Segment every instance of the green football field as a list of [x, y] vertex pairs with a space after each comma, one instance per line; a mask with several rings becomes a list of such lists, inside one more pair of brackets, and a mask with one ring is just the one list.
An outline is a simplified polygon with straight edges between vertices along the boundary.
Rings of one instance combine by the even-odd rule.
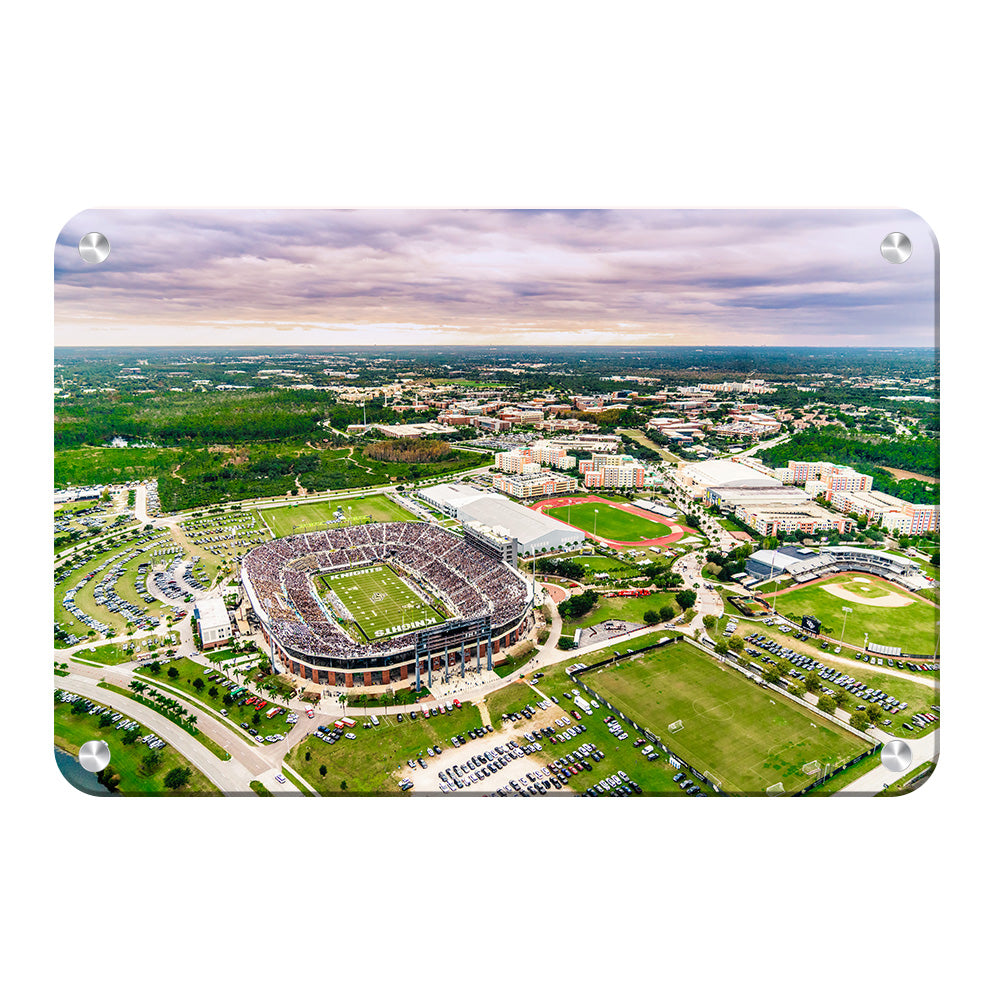
[[[758, 686], [686, 642], [678, 642], [582, 675], [587, 684], [630, 718], [659, 737], [662, 742], [699, 770], [716, 776], [723, 790], [731, 794], [760, 794], [780, 782], [786, 794], [794, 792], [814, 781], [814, 775], [806, 774], [802, 767], [813, 762], [832, 765], [853, 758], [869, 744], [770, 690]], [[668, 727], [679, 720], [683, 727], [672, 733]]]
[[[390, 500], [380, 495], [360, 497], [350, 497], [339, 500], [333, 500], [295, 503], [280, 507], [262, 509], [258, 512], [278, 538], [291, 534], [325, 530], [341, 525], [356, 523], [369, 516], [373, 521], [392, 521], [417, 520], [416, 516]], [[338, 520], [338, 506], [347, 520]]]
[[380, 565], [359, 568], [338, 573], [328, 573], [317, 578], [317, 588], [321, 597], [329, 590], [339, 598], [369, 641], [379, 639], [434, 625], [444, 620], [443, 616], [419, 598], [388, 566]]
[[[831, 629], [831, 638], [862, 646], [867, 632], [870, 643], [901, 647], [905, 654], [933, 653], [937, 640], [939, 609], [883, 579], [858, 573], [851, 573], [818, 581], [779, 595], [776, 600], [776, 611], [795, 620], [803, 615], [813, 615]], [[909, 603], [899, 607], [876, 607], [854, 599], [881, 599], [888, 595]], [[845, 589], [850, 596], [832, 594], [822, 588], [835, 584]], [[844, 607], [852, 609], [846, 616], [846, 627]]]
[[643, 541], [668, 536], [676, 529], [669, 525], [648, 520], [604, 503], [581, 503], [549, 508], [545, 511], [547, 515], [568, 523], [573, 527], [613, 541]]

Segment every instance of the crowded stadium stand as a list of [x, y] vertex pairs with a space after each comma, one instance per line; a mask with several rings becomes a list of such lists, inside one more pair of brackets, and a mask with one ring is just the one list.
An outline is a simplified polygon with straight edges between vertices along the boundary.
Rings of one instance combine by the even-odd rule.
[[[318, 683], [343, 686], [391, 684], [415, 676], [419, 687], [421, 656], [429, 669], [465, 663], [466, 656], [487, 657], [514, 643], [527, 631], [532, 600], [531, 585], [515, 568], [437, 525], [417, 522], [380, 522], [289, 536], [273, 540], [250, 551], [241, 562], [241, 580], [247, 596], [261, 623], [267, 644], [286, 668]], [[451, 616], [441, 625], [361, 643], [346, 632], [324, 601], [319, 600], [312, 583], [312, 575], [386, 564], [415, 591], [444, 606]]]

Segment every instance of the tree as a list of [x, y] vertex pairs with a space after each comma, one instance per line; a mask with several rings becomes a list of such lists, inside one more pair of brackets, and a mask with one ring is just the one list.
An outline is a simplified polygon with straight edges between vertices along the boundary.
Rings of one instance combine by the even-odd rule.
[[215, 699], [218, 695], [218, 690], [214, 685], [209, 688], [208, 693], [209, 697]]
[[119, 775], [113, 771], [110, 765], [97, 772], [96, 776], [99, 783], [105, 786], [110, 792], [114, 792], [117, 788], [121, 779]]
[[189, 767], [179, 766], [169, 771], [164, 779], [164, 784], [167, 788], [176, 790], [184, 786], [188, 781], [192, 775], [192, 771]]
[[170, 679], [177, 679], [179, 676], [179, 672], [175, 666], [169, 666], [167, 674]]
[[121, 741], [123, 745], [130, 745], [136, 742], [139, 737], [139, 729], [137, 727], [125, 732], [122, 737]]
[[311, 760], [311, 753], [310, 751], [306, 751], [304, 756], [307, 763]]
[[866, 707], [865, 712], [872, 725], [879, 723], [882, 717], [882, 711], [881, 707], [875, 704], [871, 704]]
[[717, 653], [724, 656], [729, 652], [730, 645], [728, 640], [724, 638], [717, 640], [715, 647]]
[[144, 755], [141, 762], [140, 769], [144, 774], [151, 774], [157, 770], [162, 762], [162, 756], [157, 750], [151, 750]]
[[937, 567], [940, 565], [940, 553], [936, 552], [931, 555], [930, 560], [930, 565]]
[[833, 699], [837, 707], [842, 708], [850, 699], [848, 692], [841, 688], [838, 688], [833, 695]]
[[703, 622], [706, 630], [710, 631], [714, 628], [718, 621], [718, 619], [715, 615], [709, 614], [703, 615]]
[[743, 638], [737, 635], [733, 635], [729, 640], [729, 644], [732, 649], [738, 652], [742, 652], [745, 646]]
[[832, 715], [836, 707], [836, 704], [833, 698], [829, 695], [823, 694], [818, 698], [817, 705], [820, 711], [822, 711]]
[[763, 670], [762, 675], [765, 680], [772, 684], [778, 684], [781, 678], [781, 674], [774, 665], [769, 665]]
[[573, 648], [574, 642], [572, 637], [568, 636], [561, 636], [557, 642], [557, 648], [561, 650], [568, 650]]
[[255, 726], [260, 723], [260, 715], [259, 711], [255, 711], [253, 716], [252, 721]]
[[850, 717], [849, 723], [851, 727], [862, 732], [866, 731], [870, 727], [870, 722], [866, 713], [860, 710], [854, 712]]
[[109, 711], [101, 715], [98, 724], [100, 728], [105, 728], [111, 725], [113, 721], [113, 714]]
[[326, 777], [328, 770], [326, 764], [321, 764], [319, 768], [319, 773], [322, 777]]
[[669, 605], [665, 605], [659, 609], [660, 620], [665, 622], [672, 618], [674, 613], [673, 607]]
[[818, 691], [822, 685], [821, 679], [816, 671], [808, 671], [806, 675], [804, 685], [807, 692], [814, 693]]
[[678, 604], [683, 610], [687, 610], [693, 608], [697, 599], [697, 595], [693, 589], [679, 591], [676, 598]]
[[644, 613], [643, 618], [647, 625], [652, 625], [657, 624], [660, 620], [660, 615], [655, 609], [649, 609]]
[[343, 790], [347, 790], [347, 784], [346, 780], [342, 780], [340, 784], [340, 789]]
[[204, 680], [200, 677], [196, 677], [192, 683], [194, 688], [200, 693], [205, 686]]

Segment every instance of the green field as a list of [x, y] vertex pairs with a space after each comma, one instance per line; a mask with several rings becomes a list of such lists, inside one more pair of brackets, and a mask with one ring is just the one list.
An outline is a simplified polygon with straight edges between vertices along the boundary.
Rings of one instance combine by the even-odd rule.
[[329, 573], [318, 577], [317, 589], [321, 597], [327, 590], [336, 595], [344, 605], [367, 640], [371, 641], [433, 625], [445, 620], [442, 614], [418, 598], [414, 591], [388, 566], [377, 565], [336, 573]]
[[338, 509], [355, 519], [369, 517], [374, 521], [393, 521], [416, 520], [416, 516], [380, 494], [366, 497], [347, 497], [343, 499], [291, 504], [287, 506], [259, 510], [259, 514], [278, 537], [296, 533], [325, 530], [334, 527]]
[[[853, 757], [869, 746], [864, 741], [716, 663], [714, 659], [683, 641], [592, 671], [585, 676], [586, 683], [640, 725], [647, 728], [692, 765], [717, 777], [725, 792], [759, 794], [779, 782], [789, 794], [809, 784], [814, 779], [802, 770], [809, 761], [834, 764]], [[672, 733], [667, 727], [680, 719], [684, 728]]]
[[[160, 668], [158, 673], [149, 665], [136, 667], [133, 672], [137, 679], [149, 679], [168, 695], [173, 696], [175, 688], [184, 699], [196, 706], [205, 705], [220, 713], [224, 711], [231, 720], [242, 727], [243, 722], [256, 729], [259, 735], [264, 736], [288, 732], [290, 727], [286, 721], [287, 706], [279, 700], [268, 699], [266, 689], [256, 683], [251, 686], [234, 669], [213, 669], [206, 673], [203, 666], [185, 657], [181, 657]], [[210, 677], [223, 672], [249, 688], [234, 704], [227, 705], [224, 698], [228, 692], [223, 682], [211, 682]], [[258, 687], [265, 691], [261, 696], [267, 700], [265, 707], [259, 710], [245, 703], [246, 698], [255, 692]], [[265, 713], [276, 706], [282, 710], [269, 719]], [[177, 670], [178, 676], [173, 678], [168, 675], [171, 668]], [[203, 685], [200, 692], [194, 682], [201, 678]]]
[[586, 567], [588, 571], [588, 579], [592, 579], [594, 574], [601, 573], [608, 573], [611, 579], [624, 579], [640, 574], [640, 568], [622, 560], [604, 556], [579, 556], [574, 558], [574, 561]]
[[[104, 740], [109, 745], [114, 771], [122, 778], [117, 790], [123, 795], [164, 796], [218, 795], [220, 791], [193, 765], [169, 746], [161, 748], [161, 763], [148, 773], [141, 762], [149, 752], [146, 746], [138, 743], [126, 745], [122, 742], [124, 732], [113, 725], [100, 728], [99, 723], [100, 715], [72, 715], [72, 704], [57, 702], [55, 706], [55, 744], [75, 757], [83, 744], [94, 739]], [[187, 784], [177, 791], [164, 787], [163, 779], [170, 770], [179, 766], [188, 766], [192, 772]], [[142, 734], [148, 732], [147, 727], [141, 726]], [[91, 699], [97, 704], [96, 696]]]
[[[831, 638], [840, 640], [842, 632], [845, 641], [861, 647], [866, 632], [870, 643], [902, 647], [904, 653], [933, 653], [937, 640], [939, 613], [938, 608], [880, 578], [857, 573], [809, 584], [777, 597], [777, 612], [794, 620], [804, 615], [813, 615], [831, 629]], [[875, 607], [828, 593], [823, 585], [838, 584], [859, 597], [876, 598], [891, 594], [911, 602], [902, 607]], [[844, 631], [845, 606], [851, 608]], [[863, 582], [855, 581], [853, 577], [863, 578]]]
[[615, 541], [645, 541], [669, 535], [673, 529], [670, 525], [654, 522], [603, 503], [580, 503], [561, 507], [549, 508], [545, 514], [570, 524], [575, 528]]
[[[428, 745], [451, 746], [450, 737], [482, 724], [480, 711], [466, 702], [460, 709], [425, 720], [419, 712], [415, 720], [410, 720], [408, 710], [402, 710], [403, 722], [395, 722], [395, 715], [381, 716], [378, 729], [364, 730], [360, 723], [352, 730], [356, 740], [341, 739], [334, 747], [310, 737], [297, 744], [286, 759], [299, 774], [322, 795], [374, 795], [402, 794], [392, 773], [402, 766], [407, 773], [406, 761], [421, 754], [426, 758]], [[437, 770], [436, 758], [430, 757], [427, 762], [429, 768]], [[326, 767], [326, 775], [320, 773], [320, 766]]]
[[622, 597], [602, 595], [593, 609], [579, 619], [563, 619], [562, 635], [572, 636], [577, 628], [585, 629], [602, 622], [615, 619], [639, 623], [643, 623], [643, 615], [650, 610], [660, 611], [664, 607], [670, 608], [670, 618], [680, 613], [671, 593], [655, 593], [646, 597]]

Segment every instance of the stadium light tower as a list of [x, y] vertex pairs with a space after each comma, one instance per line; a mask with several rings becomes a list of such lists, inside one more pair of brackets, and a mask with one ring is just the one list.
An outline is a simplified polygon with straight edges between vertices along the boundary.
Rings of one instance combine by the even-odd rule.
[[853, 613], [853, 609], [846, 606], [842, 606], [842, 610], [845, 612], [844, 617], [844, 624], [842, 630], [842, 643], [846, 632], [846, 622], [848, 614]]

